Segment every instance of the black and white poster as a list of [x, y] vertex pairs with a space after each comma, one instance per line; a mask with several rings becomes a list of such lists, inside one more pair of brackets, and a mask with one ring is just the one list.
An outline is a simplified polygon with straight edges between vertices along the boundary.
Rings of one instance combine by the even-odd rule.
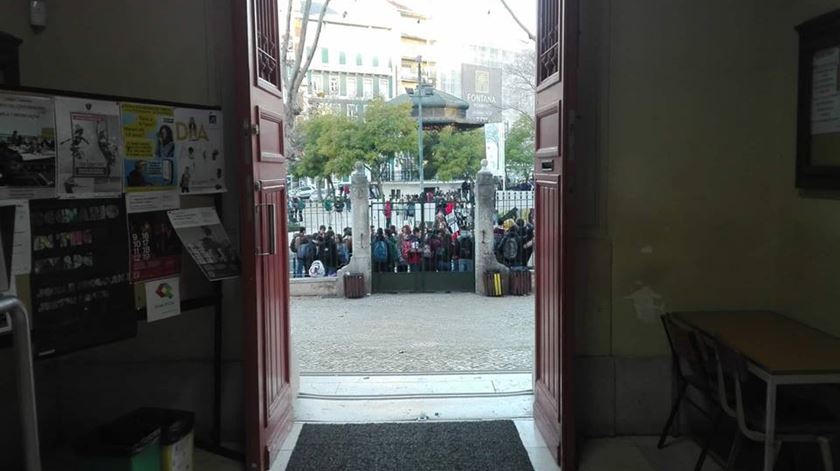
[[0, 93], [0, 199], [25, 199], [50, 198], [55, 196], [55, 139], [54, 108], [52, 98]]
[[57, 193], [59, 197], [119, 197], [122, 191], [123, 151], [119, 105], [115, 102], [57, 97], [55, 103], [57, 142]]
[[209, 281], [214, 281], [235, 277], [240, 274], [241, 268], [240, 260], [214, 208], [210, 207], [178, 210], [173, 210], [168, 212], [170, 220], [184, 247], [205, 275]]
[[216, 111], [185, 108], [175, 108], [175, 140], [179, 169], [179, 188], [182, 194], [213, 193], [225, 191], [224, 177], [223, 132], [221, 112]]
[[33, 201], [30, 206], [32, 249], [31, 299], [36, 356], [43, 356], [66, 352], [130, 337], [136, 335], [136, 316], [133, 306], [132, 290], [129, 282], [127, 248], [128, 244], [126, 214], [123, 199], [65, 199]]

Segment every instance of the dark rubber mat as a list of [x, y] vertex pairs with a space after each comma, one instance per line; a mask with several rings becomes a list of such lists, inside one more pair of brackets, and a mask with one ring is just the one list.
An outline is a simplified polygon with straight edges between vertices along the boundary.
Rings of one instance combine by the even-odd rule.
[[534, 471], [513, 421], [481, 421], [473, 422], [392, 423], [368, 424], [305, 424], [291, 456], [287, 471], [523, 471]]

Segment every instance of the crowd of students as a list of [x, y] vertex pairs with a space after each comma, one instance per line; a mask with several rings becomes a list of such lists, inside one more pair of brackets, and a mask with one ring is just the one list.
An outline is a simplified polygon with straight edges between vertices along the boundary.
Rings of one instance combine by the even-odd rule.
[[291, 252], [293, 274], [294, 278], [329, 276], [335, 276], [339, 268], [347, 264], [352, 256], [352, 234], [350, 228], [345, 228], [343, 233], [335, 233], [332, 228], [321, 225], [317, 233], [307, 235], [305, 227], [301, 227], [290, 242], [289, 248]]

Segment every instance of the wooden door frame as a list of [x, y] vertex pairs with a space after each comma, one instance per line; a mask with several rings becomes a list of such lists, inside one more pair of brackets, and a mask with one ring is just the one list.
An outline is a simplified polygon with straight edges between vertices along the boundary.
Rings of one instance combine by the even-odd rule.
[[[538, 290], [535, 299], [535, 336], [534, 419], [553, 456], [564, 471], [574, 471], [577, 466], [577, 445], [575, 423], [574, 371], [575, 351], [574, 281], [575, 221], [571, 195], [574, 185], [574, 126], [577, 104], [578, 34], [579, 0], [549, 0], [559, 7], [558, 26], [560, 30], [558, 50], [559, 71], [545, 78], [537, 87], [535, 121], [535, 201], [538, 218], [543, 199], [556, 192], [559, 203], [557, 210], [549, 215], [552, 221], [538, 221], [538, 230], [548, 224], [559, 227], [561, 241], [559, 245], [551, 245], [556, 239], [537, 240], [538, 252], [544, 254], [535, 258]], [[556, 142], [549, 138], [543, 147], [543, 125], [546, 132], [556, 132]], [[560, 319], [549, 319], [552, 301], [558, 302], [556, 315]], [[539, 80], [539, 51], [540, 31], [537, 32], [537, 76]], [[540, 265], [547, 262], [548, 270], [557, 269], [549, 276], [541, 271]], [[547, 2], [538, 0], [538, 18], [542, 17], [541, 7]], [[548, 190], [541, 195], [543, 186]]]
[[[282, 96], [273, 85], [262, 78], [258, 66], [256, 36], [258, 15], [265, 15], [268, 9], [262, 0], [232, 0], [233, 51], [236, 101], [236, 134], [238, 146], [238, 174], [240, 202], [240, 243], [242, 263], [241, 285], [243, 329], [243, 385], [246, 470], [267, 470], [279, 454], [280, 444], [291, 429], [292, 419], [292, 396], [289, 382], [291, 371], [288, 313], [289, 304], [288, 269], [275, 274], [272, 266], [287, 264], [286, 237], [286, 206], [273, 200], [285, 198], [285, 179], [282, 124]], [[264, 341], [274, 331], [285, 331], [274, 343]], [[277, 291], [265, 289], [276, 284]]]

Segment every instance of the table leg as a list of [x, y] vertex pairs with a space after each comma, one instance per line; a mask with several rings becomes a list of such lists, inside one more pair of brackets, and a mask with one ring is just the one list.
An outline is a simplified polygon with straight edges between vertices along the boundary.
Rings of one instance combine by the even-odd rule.
[[764, 451], [764, 471], [773, 471], [775, 458], [775, 430], [776, 408], [776, 400], [777, 386], [772, 377], [767, 380], [766, 407], [765, 442]]

